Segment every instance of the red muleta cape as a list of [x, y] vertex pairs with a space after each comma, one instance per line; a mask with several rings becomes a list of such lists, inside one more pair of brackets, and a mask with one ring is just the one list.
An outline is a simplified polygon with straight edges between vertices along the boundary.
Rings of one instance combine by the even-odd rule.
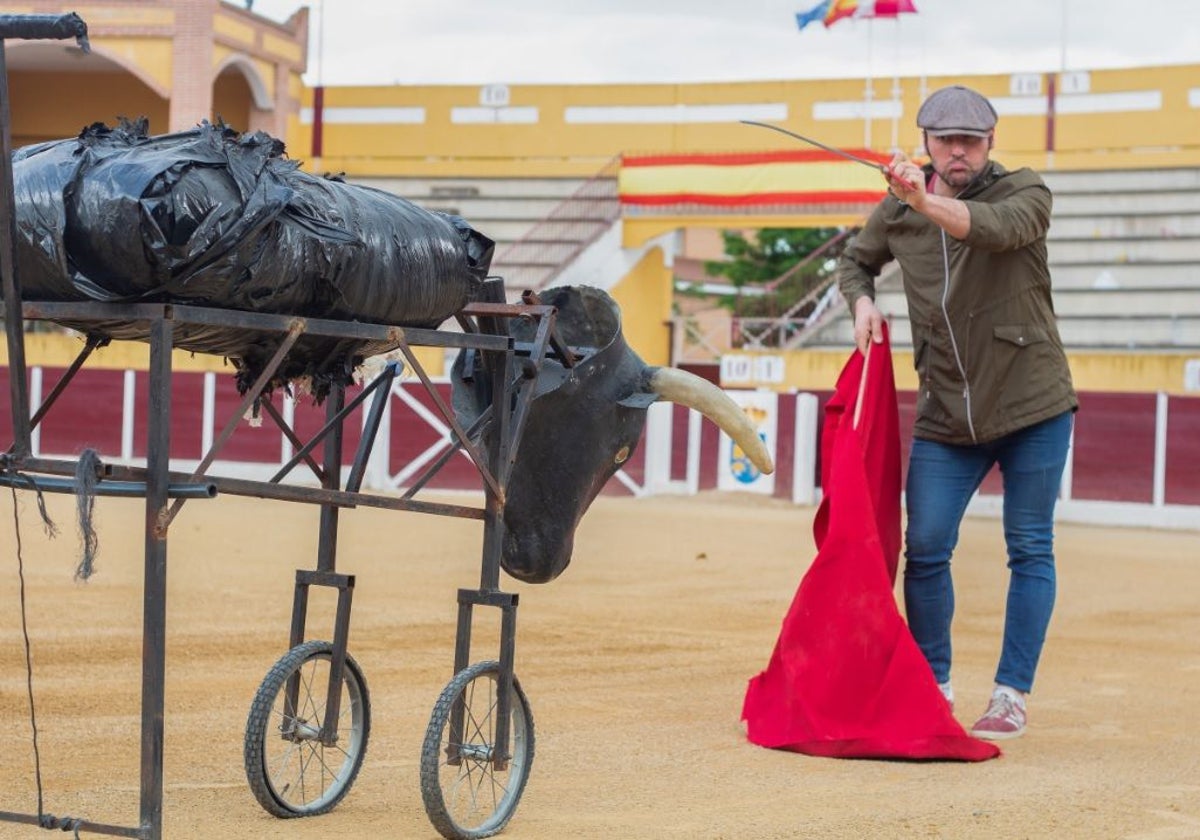
[[[898, 407], [886, 329], [883, 343], [872, 346], [868, 361], [855, 350], [840, 374], [833, 397], [826, 406], [822, 442], [822, 500], [813, 524], [818, 554], [801, 582], [784, 621], [767, 669], [749, 681], [742, 714], [749, 740], [758, 745], [820, 756], [981, 761], [1001, 754], [996, 745], [969, 736], [954, 717], [896, 605], [894, 586], [901, 543], [900, 512], [901, 470]], [[855, 427], [856, 401], [861, 403]]]

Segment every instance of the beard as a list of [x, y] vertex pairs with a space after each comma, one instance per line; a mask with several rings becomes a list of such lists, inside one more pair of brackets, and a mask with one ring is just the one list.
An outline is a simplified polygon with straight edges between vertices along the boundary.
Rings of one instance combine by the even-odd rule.
[[972, 169], [966, 161], [952, 160], [945, 168], [944, 172], [939, 173], [943, 181], [950, 187], [961, 190], [967, 186], [978, 176], [982, 169]]

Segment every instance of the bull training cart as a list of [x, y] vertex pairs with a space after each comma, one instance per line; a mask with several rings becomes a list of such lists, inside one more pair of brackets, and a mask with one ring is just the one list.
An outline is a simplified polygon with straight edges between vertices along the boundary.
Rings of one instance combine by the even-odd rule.
[[[519, 802], [535, 753], [530, 706], [513, 672], [518, 595], [498, 589], [506, 491], [541, 366], [548, 357], [570, 367], [587, 349], [565, 347], [555, 327], [555, 310], [527, 292], [521, 304], [505, 304], [502, 279], [485, 280], [483, 298], [455, 314], [462, 333], [168, 304], [69, 303], [24, 301], [14, 267], [14, 206], [9, 107], [4, 38], [76, 38], [86, 48], [86, 25], [76, 16], [0, 15], [0, 119], [4, 133], [0, 161], [0, 264], [10, 377], [13, 443], [0, 458], [0, 485], [36, 491], [145, 498], [139, 821], [134, 828], [44, 812], [39, 769], [37, 814], [0, 811], [0, 820], [51, 829], [160, 840], [163, 829], [164, 710], [167, 544], [169, 528], [185, 501], [224, 494], [314, 504], [320, 511], [316, 569], [296, 571], [289, 650], [268, 672], [252, 702], [243, 742], [249, 788], [265, 810], [281, 818], [329, 812], [347, 794], [361, 765], [370, 731], [370, 702], [362, 669], [346, 651], [355, 576], [336, 570], [340, 511], [361, 506], [482, 520], [482, 571], [478, 589], [460, 589], [453, 676], [434, 705], [419, 761], [422, 798], [432, 825], [446, 838], [482, 838], [503, 830]], [[345, 385], [334, 384], [325, 401], [325, 424], [305, 442], [263, 394], [290, 347], [303, 335], [368, 342], [373, 352], [400, 351], [453, 434], [453, 443], [398, 496], [366, 493], [362, 487], [367, 462], [400, 364], [391, 362], [349, 402]], [[107, 343], [100, 326], [116, 322], [144, 328], [150, 346], [146, 467], [105, 464], [97, 458], [49, 459], [33, 455], [30, 437], [95, 349]], [[189, 473], [170, 469], [172, 351], [180, 334], [210, 327], [231, 328], [278, 339], [278, 350], [248, 390], [197, 467]], [[259, 406], [295, 446], [295, 455], [266, 482], [206, 474], [246, 411]], [[413, 346], [454, 348], [471, 353], [494, 398], [470, 429], [463, 429], [411, 350]], [[84, 347], [31, 416], [26, 372], [24, 322], [41, 320], [83, 325]], [[480, 508], [418, 500], [415, 496], [454, 454], [462, 450], [480, 473], [485, 503]], [[471, 633], [475, 606], [501, 609], [498, 658], [471, 663]], [[308, 594], [315, 585], [337, 590], [332, 642], [306, 638]], [[343, 426], [351, 415], [361, 418], [363, 431], [343, 484]], [[505, 331], [509, 319], [525, 319], [533, 328], [533, 341], [517, 341]], [[302, 463], [317, 481], [284, 483]], [[495, 428], [489, 445], [470, 442], [486, 423]]]

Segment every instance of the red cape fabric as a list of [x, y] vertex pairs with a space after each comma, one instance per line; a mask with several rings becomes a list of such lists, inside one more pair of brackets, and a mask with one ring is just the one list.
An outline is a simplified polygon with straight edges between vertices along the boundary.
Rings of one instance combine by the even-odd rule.
[[[762, 746], [827, 757], [984, 760], [1001, 754], [996, 745], [969, 736], [953, 716], [895, 603], [894, 586], [901, 543], [900, 512], [901, 473], [898, 407], [886, 330], [883, 343], [872, 346], [868, 363], [856, 350], [844, 367], [825, 412], [822, 445], [822, 485], [825, 493], [813, 524], [818, 554], [800, 583], [766, 669], [749, 682], [742, 714], [750, 741]], [[859, 425], [852, 425], [865, 367]]]

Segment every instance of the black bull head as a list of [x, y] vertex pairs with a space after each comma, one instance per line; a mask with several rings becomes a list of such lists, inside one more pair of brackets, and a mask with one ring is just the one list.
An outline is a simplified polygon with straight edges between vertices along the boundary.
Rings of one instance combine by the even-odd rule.
[[[659, 399], [684, 404], [701, 412], [728, 434], [763, 474], [774, 471], [770, 456], [744, 412], [721, 389], [695, 375], [673, 368], [647, 366], [627, 345], [622, 334], [619, 308], [606, 293], [591, 287], [561, 287], [541, 293], [541, 303], [557, 307], [557, 328], [565, 343], [584, 352], [584, 358], [569, 368], [550, 358], [542, 364], [522, 441], [506, 489], [501, 565], [507, 573], [524, 582], [539, 583], [555, 579], [570, 563], [576, 526], [603, 486], [631, 455], [641, 435], [648, 406]], [[465, 368], [467, 353], [461, 354], [453, 367], [454, 409], [465, 426], [474, 422], [489, 405], [486, 377]], [[509, 332], [517, 342], [532, 341], [535, 327], [522, 319], [509, 319]], [[488, 424], [482, 435], [490, 448], [495, 425]]]

